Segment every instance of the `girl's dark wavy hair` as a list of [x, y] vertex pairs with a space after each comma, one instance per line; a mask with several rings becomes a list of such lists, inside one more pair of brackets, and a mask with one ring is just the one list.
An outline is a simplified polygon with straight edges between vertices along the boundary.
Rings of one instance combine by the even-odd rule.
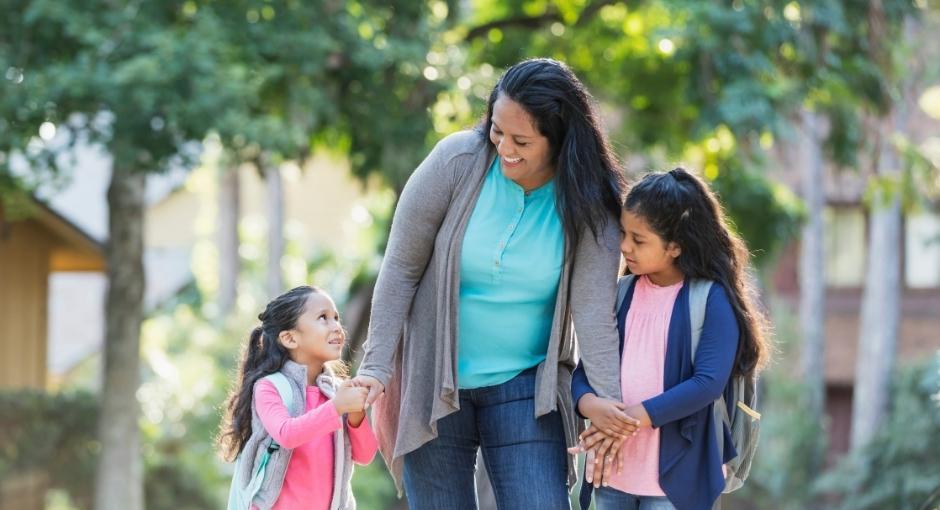
[[[279, 341], [280, 332], [295, 328], [300, 317], [305, 311], [308, 299], [312, 293], [324, 293], [320, 288], [309, 286], [299, 286], [279, 296], [270, 302], [258, 317], [261, 322], [260, 326], [254, 328], [250, 334], [247, 345], [243, 351], [236, 381], [226, 401], [225, 414], [217, 441], [224, 459], [231, 461], [239, 454], [251, 435], [253, 389], [256, 382], [267, 375], [280, 371], [286, 362], [290, 359], [288, 350]], [[334, 372], [343, 372], [341, 362], [336, 367], [332, 361], [329, 368]]]
[[539, 132], [548, 139], [555, 171], [556, 204], [564, 229], [569, 251], [578, 245], [583, 230], [587, 229], [596, 237], [611, 215], [619, 219], [621, 198], [625, 187], [624, 178], [604, 133], [591, 96], [587, 89], [566, 65], [553, 59], [539, 58], [523, 61], [509, 68], [501, 77], [490, 94], [486, 114], [477, 127], [489, 141], [494, 104], [501, 94], [516, 102], [532, 117]]
[[744, 242], [728, 227], [721, 203], [703, 180], [679, 167], [669, 172], [648, 174], [630, 188], [623, 205], [624, 209], [644, 219], [656, 234], [666, 242], [674, 242], [682, 249], [675, 262], [679, 270], [688, 278], [700, 278], [712, 280], [722, 285], [726, 290], [740, 329], [740, 336], [732, 375], [752, 376], [765, 365], [768, 357], [768, 323], [760, 307], [749, 266], [750, 255]]

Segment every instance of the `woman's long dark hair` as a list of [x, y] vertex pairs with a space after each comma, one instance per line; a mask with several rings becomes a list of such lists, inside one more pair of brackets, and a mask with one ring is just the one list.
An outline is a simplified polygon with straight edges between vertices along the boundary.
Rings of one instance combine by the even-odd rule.
[[495, 86], [489, 98], [486, 114], [479, 126], [487, 140], [491, 129], [494, 104], [501, 94], [516, 102], [533, 118], [540, 133], [548, 139], [555, 172], [557, 209], [563, 225], [569, 250], [577, 246], [583, 229], [588, 228], [596, 238], [611, 214], [619, 219], [620, 203], [624, 188], [624, 179], [601, 126], [590, 94], [581, 82], [565, 64], [551, 59], [540, 58], [522, 61], [508, 69]]
[[273, 299], [258, 317], [262, 324], [253, 329], [243, 353], [237, 381], [227, 399], [225, 410], [225, 415], [218, 440], [223, 458], [230, 461], [238, 455], [251, 435], [253, 387], [256, 382], [265, 376], [280, 371], [286, 361], [290, 359], [288, 350], [278, 341], [280, 332], [296, 327], [298, 319], [305, 311], [308, 298], [313, 293], [322, 291], [312, 286], [299, 286]]
[[674, 242], [682, 249], [675, 261], [677, 267], [686, 277], [710, 279], [721, 284], [727, 292], [740, 329], [740, 336], [733, 371], [734, 375], [752, 376], [766, 364], [768, 327], [765, 315], [761, 312], [749, 272], [750, 255], [743, 240], [728, 228], [723, 210], [717, 198], [704, 181], [680, 167], [669, 172], [648, 174], [630, 189], [623, 206], [628, 211], [644, 219], [665, 242]]

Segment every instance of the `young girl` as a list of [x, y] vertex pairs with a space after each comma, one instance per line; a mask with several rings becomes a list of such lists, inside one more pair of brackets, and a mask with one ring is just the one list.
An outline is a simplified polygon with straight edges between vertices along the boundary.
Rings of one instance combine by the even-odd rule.
[[[262, 324], [252, 331], [241, 368], [238, 386], [234, 389], [227, 402], [227, 422], [220, 438], [226, 459], [233, 460], [240, 452], [248, 462], [241, 462], [243, 473], [235, 473], [236, 480], [246, 481], [257, 471], [267, 438], [271, 437], [281, 447], [272, 453], [267, 465], [265, 479], [253, 500], [253, 509], [355, 509], [355, 501], [351, 492], [352, 463], [365, 464], [371, 462], [377, 449], [377, 442], [364, 413], [367, 390], [340, 379], [342, 370], [340, 358], [346, 337], [335, 306], [329, 296], [317, 288], [304, 286], [295, 288], [271, 301], [259, 318]], [[263, 377], [279, 371], [289, 381], [293, 395], [291, 409], [286, 408], [275, 384]]]
[[[592, 484], [597, 487], [597, 510], [621, 509], [660, 510], [710, 510], [726, 485], [722, 465], [736, 455], [727, 431], [717, 431], [711, 416], [713, 402], [723, 393], [731, 375], [754, 376], [765, 360], [764, 322], [747, 279], [748, 253], [744, 243], [727, 227], [720, 204], [702, 180], [680, 168], [667, 173], [648, 174], [628, 192], [620, 219], [623, 233], [621, 248], [631, 279], [621, 279], [627, 293], [617, 311], [621, 354], [622, 403], [596, 397], [581, 366], [576, 369], [571, 387], [578, 412], [592, 422], [575, 451], [593, 450], [594, 460], [587, 469], [582, 492], [582, 507], [589, 503]], [[711, 280], [699, 344], [692, 364], [688, 290], [693, 279]], [[611, 472], [611, 464], [618, 464], [617, 472]]]

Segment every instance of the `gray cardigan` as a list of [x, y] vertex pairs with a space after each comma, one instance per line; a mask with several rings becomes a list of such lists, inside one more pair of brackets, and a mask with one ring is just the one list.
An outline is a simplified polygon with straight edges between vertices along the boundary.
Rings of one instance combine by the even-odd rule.
[[[343, 416], [343, 426], [334, 433], [334, 486], [330, 510], [355, 510], [356, 503], [351, 490], [353, 464], [349, 439], [346, 433], [346, 418]], [[268, 473], [253, 503], [261, 510], [270, 509], [276, 501], [281, 491], [292, 450], [283, 447], [273, 452], [267, 466]], [[252, 400], [252, 434], [240, 454], [246, 459], [253, 458], [253, 463], [242, 462], [242, 472], [233, 474], [239, 479], [247, 481], [257, 468], [263, 453], [273, 440], [264, 427]], [[288, 410], [290, 416], [297, 417], [305, 413], [306, 401], [307, 371], [306, 366], [287, 360], [281, 371], [290, 382], [293, 394], [292, 404]], [[316, 378], [316, 385], [325, 396], [332, 400], [338, 385], [327, 368]]]
[[[479, 131], [463, 131], [451, 135], [440, 141], [407, 181], [395, 212], [388, 244], [376, 285], [364, 357], [357, 374], [375, 377], [385, 385], [385, 395], [374, 403], [373, 414], [380, 450], [401, 492], [403, 456], [437, 436], [436, 422], [459, 409], [456, 362], [461, 243], [485, 176], [496, 155], [491, 144]], [[546, 359], [538, 366], [536, 380], [535, 417], [557, 410], [562, 414], [567, 444], [573, 447], [584, 424], [575, 414], [570, 390], [571, 374], [577, 361], [576, 344], [581, 344], [581, 357], [591, 384], [601, 396], [620, 400], [617, 324], [614, 312], [620, 241], [619, 220], [610, 216], [596, 238], [586, 229], [572, 257], [565, 256]], [[577, 478], [573, 456], [569, 456], [569, 482], [572, 487]]]

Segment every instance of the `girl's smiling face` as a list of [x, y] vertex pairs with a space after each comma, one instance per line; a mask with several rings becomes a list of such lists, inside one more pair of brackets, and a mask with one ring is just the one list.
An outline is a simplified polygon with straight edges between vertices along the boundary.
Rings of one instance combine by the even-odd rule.
[[332, 299], [324, 294], [314, 292], [308, 297], [304, 312], [298, 318], [295, 327], [288, 331], [282, 332], [281, 340], [285, 347], [289, 349], [294, 360], [299, 363], [306, 363], [314, 361], [323, 363], [339, 359], [346, 339], [346, 333], [341, 324], [339, 314]]

